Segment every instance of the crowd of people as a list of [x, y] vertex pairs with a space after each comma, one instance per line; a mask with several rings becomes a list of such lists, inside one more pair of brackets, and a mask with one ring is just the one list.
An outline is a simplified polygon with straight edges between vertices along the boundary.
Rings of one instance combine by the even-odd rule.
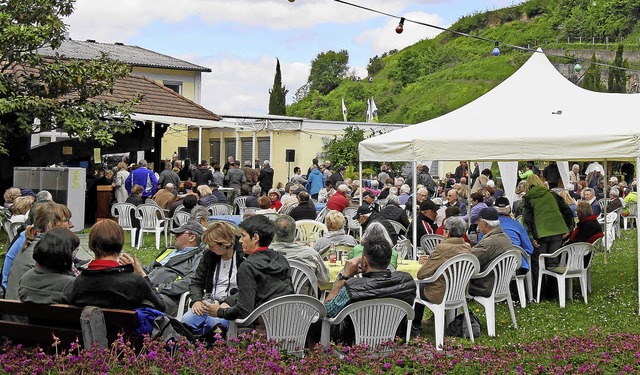
[[[426, 166], [416, 165], [416, 223], [411, 222], [413, 180], [396, 176], [389, 163], [383, 163], [379, 174], [365, 184], [347, 177], [343, 165], [333, 169], [330, 162], [320, 163], [315, 158], [304, 176], [297, 166], [290, 181], [274, 185], [273, 170], [267, 160], [257, 171], [248, 160], [242, 169], [239, 162], [230, 157], [222, 169], [217, 163], [212, 168], [204, 161], [192, 169], [189, 159], [167, 161], [163, 171], [157, 176], [142, 159], [132, 168], [121, 162], [113, 175], [114, 201], [138, 205], [150, 198], [171, 216], [178, 210], [188, 212], [189, 220], [173, 230], [175, 244], [159, 253], [149, 265], [143, 265], [136, 256], [124, 253], [125, 233], [116, 221], [102, 219], [90, 228], [88, 245], [94, 256], [88, 263], [73, 256], [81, 241], [69, 230], [73, 227], [70, 209], [53, 201], [50, 194], [12, 188], [4, 193], [5, 207], [13, 214], [6, 220], [26, 223], [8, 248], [2, 271], [3, 298], [43, 304], [64, 303], [126, 309], [153, 308], [173, 317], [180, 314], [180, 297], [187, 292], [191, 302], [181, 322], [196, 335], [207, 337], [218, 328], [225, 331], [230, 320], [247, 317], [259, 304], [294, 292], [289, 261], [303, 262], [314, 273], [320, 283], [330, 283], [330, 273], [323, 259], [334, 246], [349, 246], [354, 248], [324, 301], [329, 318], [352, 302], [381, 297], [397, 298], [412, 305], [416, 294], [436, 304], [442, 301], [445, 286], [442, 278], [418, 291], [412, 275], [397, 270], [397, 241], [426, 235], [439, 234], [445, 238], [427, 255], [421, 255], [417, 279], [428, 279], [447, 259], [469, 252], [478, 258], [482, 272], [492, 260], [517, 245], [531, 255], [531, 265], [524, 259], [517, 274], [531, 272], [536, 283], [541, 254], [551, 254], [565, 244], [595, 241], [603, 235], [599, 219], [601, 209], [596, 200], [604, 195], [605, 180], [601, 166], [589, 167], [584, 179], [578, 164], [572, 169], [571, 184], [556, 192], [559, 182], [552, 164], [541, 173], [529, 162], [521, 172], [515, 201], [511, 203], [489, 169], [471, 171], [464, 161], [442, 181], [435, 181]], [[244, 204], [258, 210], [243, 217], [238, 232], [224, 222], [209, 223], [206, 206], [220, 202], [233, 203], [236, 196], [248, 196]], [[612, 176], [608, 181], [609, 201], [604, 211], [619, 211], [638, 199], [636, 180], [620, 181]], [[322, 220], [329, 230], [312, 243], [296, 242], [296, 221], [317, 219], [319, 203], [327, 213]], [[494, 280], [492, 275], [471, 282], [469, 289], [470, 296], [490, 296]], [[334, 328], [332, 337], [347, 343], [353, 340], [348, 324]], [[423, 321], [424, 307], [417, 303], [413, 329], [418, 331], [431, 320]], [[534, 296], [539, 287], [546, 298], [554, 298], [553, 283], [534, 286]], [[345, 230], [349, 221], [356, 221], [362, 229], [361, 239]], [[233, 188], [226, 195], [217, 189], [221, 186]], [[549, 260], [546, 267], [558, 266], [558, 259]], [[281, 214], [273, 221], [264, 214]], [[313, 294], [308, 285], [301, 293]], [[400, 231], [394, 222], [407, 229]]]

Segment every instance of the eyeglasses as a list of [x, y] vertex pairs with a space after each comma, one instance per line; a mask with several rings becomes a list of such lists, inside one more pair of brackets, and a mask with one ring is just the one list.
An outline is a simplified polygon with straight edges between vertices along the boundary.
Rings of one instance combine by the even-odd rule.
[[427, 196], [427, 194], [419, 193], [416, 195], [421, 196]]

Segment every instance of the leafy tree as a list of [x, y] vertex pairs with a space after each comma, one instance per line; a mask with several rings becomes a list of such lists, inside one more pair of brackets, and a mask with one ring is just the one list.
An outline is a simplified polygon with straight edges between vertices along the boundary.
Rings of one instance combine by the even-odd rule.
[[[100, 94], [109, 92], [117, 79], [127, 76], [130, 72], [130, 66], [104, 58], [90, 61], [64, 60], [58, 56], [45, 59], [37, 53], [38, 49], [48, 46], [56, 49], [65, 38], [65, 26], [62, 20], [73, 12], [74, 0], [5, 0], [0, 3], [0, 67], [3, 73], [0, 79], [0, 153], [7, 155], [18, 137], [24, 138], [34, 132], [58, 128], [82, 140], [95, 140], [104, 145], [114, 144], [114, 133], [129, 132], [135, 127], [129, 116], [137, 100], [114, 105], [94, 98]], [[15, 152], [24, 152], [24, 148]]]
[[349, 69], [349, 55], [347, 50], [342, 50], [338, 52], [330, 51], [319, 53], [315, 59], [311, 63], [311, 69], [308, 81], [310, 84], [310, 90], [316, 90], [324, 96], [340, 85], [343, 79], [347, 76]]
[[351, 125], [344, 129], [344, 134], [341, 139], [336, 136], [326, 144], [325, 149], [327, 158], [332, 161], [332, 165], [338, 166], [342, 165], [347, 166], [358, 166], [358, 146], [360, 142], [366, 139], [364, 130], [363, 130]]
[[584, 76], [583, 81], [583, 88], [593, 91], [600, 92], [604, 92], [605, 88], [602, 82], [601, 77], [601, 71], [600, 66], [596, 64], [597, 60], [596, 59], [595, 53], [593, 53], [590, 64]]
[[288, 91], [282, 84], [282, 80], [279, 59], [277, 59], [276, 70], [274, 80], [273, 88], [269, 90], [270, 95], [269, 104], [269, 114], [276, 115], [286, 115], [286, 95]]
[[[626, 81], [627, 83], [626, 71], [622, 69], [611, 68], [609, 69], [608, 88], [608, 92], [615, 93], [626, 93]], [[624, 48], [622, 44], [620, 44], [617, 49], [613, 64], [615, 66], [621, 67], [625, 67], [626, 64], [623, 60], [623, 50]]]

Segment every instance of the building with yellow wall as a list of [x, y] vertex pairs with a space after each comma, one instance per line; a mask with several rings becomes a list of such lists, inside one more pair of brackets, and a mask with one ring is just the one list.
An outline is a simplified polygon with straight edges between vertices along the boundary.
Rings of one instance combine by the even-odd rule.
[[[44, 56], [53, 56], [57, 53], [65, 58], [90, 60], [99, 59], [105, 53], [107, 57], [132, 65], [132, 75], [143, 76], [171, 89], [181, 95], [197, 104], [201, 104], [201, 95], [202, 73], [211, 72], [212, 69], [136, 46], [126, 45], [122, 43], [100, 43], [93, 40], [79, 41], [68, 39], [63, 42], [59, 48], [54, 51], [48, 47], [39, 49], [38, 53]], [[185, 151], [188, 147], [187, 126], [172, 123], [162, 139], [161, 158], [169, 158], [182, 147]], [[32, 135], [32, 147], [40, 144], [68, 138], [66, 134], [60, 132], [52, 131]]]

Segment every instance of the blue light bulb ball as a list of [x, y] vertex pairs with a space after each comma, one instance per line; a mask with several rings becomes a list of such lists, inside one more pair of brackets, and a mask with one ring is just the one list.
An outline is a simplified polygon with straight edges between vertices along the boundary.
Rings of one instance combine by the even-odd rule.
[[500, 54], [500, 49], [497, 47], [495, 47], [492, 52], [492, 55], [495, 56], [499, 56]]

